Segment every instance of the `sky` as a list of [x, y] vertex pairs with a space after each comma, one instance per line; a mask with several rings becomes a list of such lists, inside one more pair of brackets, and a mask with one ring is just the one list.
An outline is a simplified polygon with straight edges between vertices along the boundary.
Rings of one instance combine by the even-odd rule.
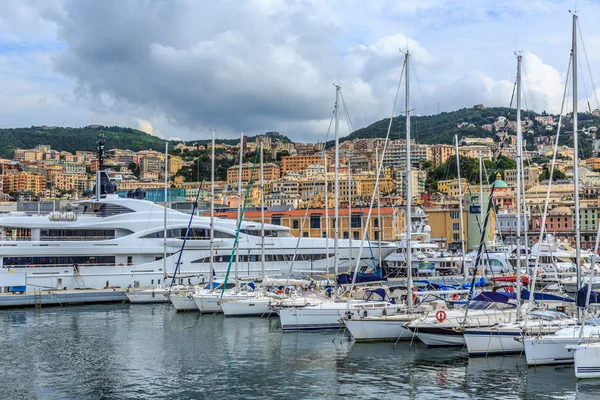
[[[339, 84], [347, 112], [340, 125], [341, 136], [391, 115], [406, 49], [410, 51], [410, 106], [416, 114], [429, 114], [482, 104], [489, 106], [509, 106], [516, 73], [516, 49], [523, 55], [523, 108], [559, 113], [571, 46], [572, 17], [568, 10], [578, 10], [584, 47], [579, 41], [579, 106], [597, 108], [600, 91], [592, 85], [593, 77], [600, 79], [600, 25], [595, 23], [600, 11], [600, 0], [571, 1], [553, 0], [375, 0], [371, 1], [353, 0], [110, 0], [96, 1], [64, 0], [5, 0], [0, 2], [0, 128], [40, 125], [80, 127], [92, 124], [130, 126], [162, 138], [190, 140], [210, 138], [210, 128], [216, 128], [218, 138], [236, 138], [241, 130], [250, 135], [276, 130], [295, 141], [314, 142], [326, 139], [335, 102], [335, 84]], [[394, 112], [396, 116], [405, 107], [402, 99]]]

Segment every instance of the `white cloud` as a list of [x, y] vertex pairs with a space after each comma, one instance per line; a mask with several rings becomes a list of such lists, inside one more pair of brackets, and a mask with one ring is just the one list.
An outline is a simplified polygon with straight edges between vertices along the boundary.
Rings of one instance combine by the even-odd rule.
[[[399, 49], [412, 51], [412, 100], [419, 114], [446, 111], [477, 104], [508, 106], [516, 71], [515, 40], [524, 52], [524, 66], [531, 93], [524, 92], [530, 109], [532, 95], [539, 111], [559, 111], [570, 46], [570, 1], [466, 1], [418, 0], [365, 2], [361, 1], [271, 0], [204, 2], [113, 1], [83, 2], [68, 0], [49, 2], [34, 0], [27, 2], [0, 2], [0, 83], [4, 91], [0, 99], [0, 118], [4, 126], [109, 124], [138, 126], [156, 135], [180, 137], [189, 140], [208, 137], [210, 127], [216, 127], [219, 137], [236, 137], [242, 128], [249, 134], [277, 130], [297, 140], [324, 140], [334, 101], [333, 82], [340, 82], [355, 129], [389, 116], [403, 60]], [[589, 1], [579, 1], [582, 28], [594, 75], [600, 77], [599, 27], [592, 18], [600, 12], [599, 4]], [[588, 78], [587, 95], [595, 102]], [[582, 104], [586, 92], [580, 89]], [[581, 67], [586, 69], [582, 52]]]

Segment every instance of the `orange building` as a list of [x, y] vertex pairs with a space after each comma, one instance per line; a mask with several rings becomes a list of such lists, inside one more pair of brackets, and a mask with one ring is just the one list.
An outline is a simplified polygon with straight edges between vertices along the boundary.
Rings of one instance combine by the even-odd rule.
[[[265, 223], [290, 227], [290, 233], [295, 236], [308, 237], [334, 237], [334, 210], [329, 208], [329, 229], [327, 229], [327, 221], [325, 209], [308, 209], [308, 215], [304, 209], [279, 212], [271, 211], [265, 211]], [[372, 220], [369, 225], [368, 238], [372, 240], [378, 240], [391, 241], [396, 240], [399, 234], [397, 219], [401, 218], [399, 208], [385, 207], [380, 209], [380, 219], [374, 209], [372, 216]], [[338, 210], [340, 222], [339, 231], [340, 238], [346, 238], [361, 239], [365, 228], [368, 209], [352, 208], [351, 213], [347, 208]], [[261, 222], [261, 211], [246, 211], [243, 220]], [[216, 212], [216, 218], [237, 219], [237, 210], [228, 212]]]
[[[288, 172], [295, 172], [302, 173], [308, 166], [316, 164], [323, 165], [323, 156], [320, 154], [315, 154], [313, 155], [302, 155], [286, 156], [282, 157], [281, 162], [281, 174], [284, 175]], [[331, 166], [331, 157], [327, 155], [327, 164]]]

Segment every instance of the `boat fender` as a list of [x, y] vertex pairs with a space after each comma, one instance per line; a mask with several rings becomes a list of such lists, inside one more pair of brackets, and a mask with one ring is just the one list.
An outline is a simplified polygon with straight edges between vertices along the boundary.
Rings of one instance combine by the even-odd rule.
[[155, 295], [155, 293], [153, 290], [152, 292], [152, 296], [154, 299]]
[[363, 313], [363, 317], [367, 317], [368, 315], [368, 314], [367, 310], [364, 310]]
[[446, 312], [442, 310], [440, 310], [436, 312], [436, 317], [437, 321], [441, 323], [442, 322], [446, 319]]
[[414, 287], [413, 290], [412, 301], [413, 299], [413, 304], [415, 304], [417, 299], [417, 295], [415, 294], [418, 290], [418, 288]]
[[29, 265], [28, 268], [37, 268], [33, 265]]

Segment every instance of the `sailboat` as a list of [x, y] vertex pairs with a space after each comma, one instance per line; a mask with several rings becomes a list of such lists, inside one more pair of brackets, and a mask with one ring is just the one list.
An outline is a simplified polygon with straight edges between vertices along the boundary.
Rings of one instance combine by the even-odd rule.
[[[345, 299], [348, 301], [340, 301], [337, 278], [339, 274], [340, 245], [339, 234], [339, 128], [340, 86], [336, 84], [335, 123], [335, 174], [334, 195], [335, 199], [334, 220], [334, 269], [336, 280], [336, 286], [334, 292], [334, 302], [327, 302], [299, 309], [289, 308], [279, 309], [279, 316], [282, 330], [327, 329], [338, 328], [342, 326], [341, 317], [345, 315], [380, 315], [395, 312], [397, 306], [389, 301], [388, 293], [383, 289], [368, 290], [362, 300]], [[361, 241], [361, 247], [357, 255], [362, 254], [362, 246], [364, 242]]]
[[[422, 305], [416, 308], [413, 303], [416, 298], [416, 292], [413, 299], [413, 285], [412, 276], [413, 266], [411, 262], [413, 250], [419, 248], [419, 243], [413, 243], [413, 236], [419, 236], [422, 232], [414, 229], [412, 218], [411, 172], [410, 153], [410, 141], [411, 133], [410, 126], [409, 89], [409, 64], [410, 54], [407, 50], [405, 54], [404, 72], [405, 70], [406, 102], [406, 141], [407, 145], [406, 162], [406, 225], [404, 238], [400, 249], [404, 249], [403, 258], [406, 267], [407, 277], [407, 294], [411, 295], [406, 297], [407, 305], [398, 305], [397, 309], [392, 313], [387, 312], [381, 316], [355, 315], [350, 313], [340, 320], [356, 341], [379, 341], [405, 339], [414, 338], [412, 332], [405, 326], [409, 323], [429, 312], [445, 312], [446, 308], [444, 302], [436, 302], [431, 305]], [[448, 295], [457, 293], [461, 291], [448, 291]]]
[[[562, 308], [574, 300], [554, 295], [548, 295], [541, 293], [530, 293], [526, 291], [520, 292], [521, 283], [526, 284], [530, 280], [525, 276], [521, 276], [521, 266], [517, 263], [515, 282], [517, 286], [517, 293], [526, 295], [530, 300], [525, 316], [521, 311], [521, 302], [517, 295], [517, 306], [515, 320], [507, 323], [486, 327], [476, 326], [464, 330], [464, 337], [469, 355], [489, 355], [519, 353], [523, 351], [523, 342], [519, 339], [524, 335], [534, 336], [554, 333], [562, 329], [576, 324], [576, 320], [561, 312], [545, 310], [534, 310], [532, 299], [544, 302], [547, 308], [550, 304], [558, 304]], [[517, 260], [521, 260], [520, 242], [521, 232], [520, 216], [522, 211], [525, 217], [526, 213], [521, 208], [521, 202], [522, 144], [521, 109], [521, 68], [522, 56], [518, 53], [517, 58], [517, 215]], [[540, 241], [543, 237], [545, 224], [541, 224]], [[540, 253], [536, 253], [536, 269], [539, 265]], [[548, 201], [545, 202], [544, 217], [547, 215]], [[532, 282], [530, 287], [534, 290], [536, 282]], [[548, 188], [549, 193], [551, 181]], [[539, 246], [535, 249], [540, 250]]]
[[[595, 337], [600, 338], [600, 327], [596, 326], [593, 320], [588, 323], [583, 323], [562, 329], [553, 334], [536, 337], [528, 337], [523, 340], [526, 358], [528, 365], [539, 365], [573, 363], [575, 354], [569, 346], [579, 344], [582, 337]], [[572, 45], [570, 65], [572, 69], [573, 125], [574, 153], [574, 188], [575, 210], [576, 255], [577, 271], [577, 283], [581, 282], [581, 261], [579, 201], [578, 133], [577, 88], [577, 30], [578, 18], [577, 14], [573, 12], [573, 22]], [[595, 253], [591, 256], [595, 259], [598, 249], [598, 234], [597, 236]], [[591, 277], [593, 277], [594, 268], [592, 263], [590, 270]], [[578, 301], [578, 308], [586, 305]], [[580, 313], [578, 319], [582, 318]], [[590, 284], [594, 281], [590, 279]]]
[[[258, 316], [270, 314], [269, 301], [270, 300], [266, 288], [263, 283], [262, 290], [256, 290], [251, 292], [247, 292], [247, 296], [244, 298], [235, 297], [231, 299], [226, 299], [221, 302], [221, 307], [225, 316]], [[264, 180], [263, 159], [264, 153], [263, 142], [261, 138], [259, 146], [260, 156], [260, 177], [259, 175], [261, 218], [261, 279], [265, 279], [264, 254], [264, 234], [265, 236], [264, 227], [264, 211], [265, 207], [264, 200]]]

